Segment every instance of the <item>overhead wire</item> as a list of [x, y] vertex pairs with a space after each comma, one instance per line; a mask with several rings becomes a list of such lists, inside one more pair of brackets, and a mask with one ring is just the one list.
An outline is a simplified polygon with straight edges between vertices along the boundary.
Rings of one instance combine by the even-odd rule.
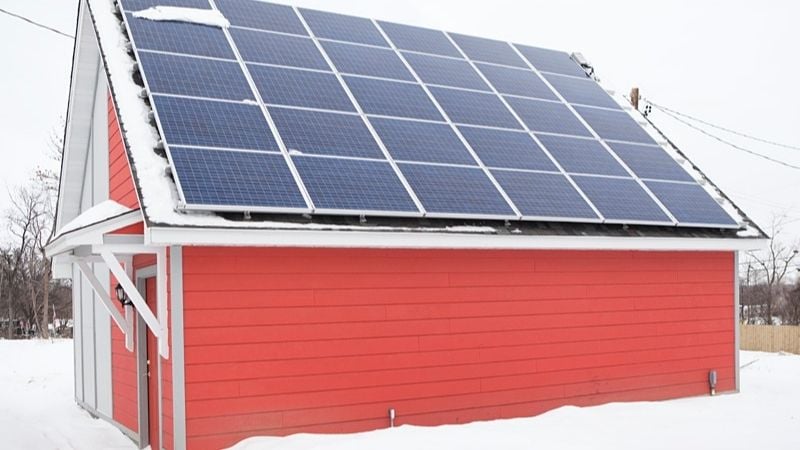
[[13, 17], [26, 22], [40, 28], [74, 40], [74, 36], [66, 33], [33, 20], [19, 14], [14, 13], [6, 10], [0, 7], [0, 13]]
[[674, 113], [667, 109], [664, 109], [648, 100], [644, 99], [648, 104], [677, 121], [709, 137], [735, 149], [774, 163], [796, 170], [800, 170], [800, 165], [796, 165], [752, 150], [741, 146], [728, 140], [711, 133], [704, 129], [690, 122], [679, 115]]
[[713, 128], [751, 140], [783, 148], [795, 150], [800, 150], [800, 146], [796, 146], [754, 136], [753, 135], [715, 124], [699, 118], [683, 113], [656, 103], [646, 98], [645, 101], [654, 107], [664, 112], [668, 112]]

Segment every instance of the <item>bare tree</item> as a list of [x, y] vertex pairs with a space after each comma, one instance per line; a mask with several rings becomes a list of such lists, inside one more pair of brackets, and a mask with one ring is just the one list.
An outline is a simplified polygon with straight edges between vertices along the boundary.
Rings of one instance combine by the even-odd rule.
[[763, 315], [765, 324], [773, 324], [776, 302], [784, 293], [784, 280], [792, 267], [794, 261], [799, 258], [800, 252], [798, 243], [788, 245], [781, 241], [781, 235], [784, 227], [785, 217], [774, 217], [771, 224], [771, 236], [768, 248], [762, 251], [748, 253], [750, 260], [748, 264], [748, 286], [751, 268], [755, 274], [757, 288], [752, 289], [756, 292], [763, 289]]

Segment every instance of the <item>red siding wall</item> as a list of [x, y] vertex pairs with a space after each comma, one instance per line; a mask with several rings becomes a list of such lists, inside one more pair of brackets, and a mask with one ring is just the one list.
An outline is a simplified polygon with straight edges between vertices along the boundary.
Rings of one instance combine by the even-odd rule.
[[131, 172], [124, 145], [118, 120], [116, 114], [112, 97], [109, 92], [108, 99], [108, 125], [109, 147], [109, 199], [114, 200], [123, 205], [135, 209], [139, 207], [138, 199], [136, 194]]
[[[136, 360], [135, 353], [129, 352], [125, 347], [124, 335], [112, 321], [111, 325], [112, 347], [112, 387], [113, 419], [134, 432], [138, 432], [137, 385]], [[135, 193], [131, 174], [112, 98], [109, 93], [108, 99], [109, 175], [109, 198], [131, 208], [138, 208], [138, 200]], [[111, 275], [110, 292], [116, 307], [122, 312], [121, 305], [116, 301], [114, 289], [117, 280]], [[117, 233], [126, 233], [136, 231], [137, 224], [127, 229], [120, 229]]]
[[732, 253], [525, 251], [434, 251], [208, 248], [184, 249], [184, 281], [187, 437], [190, 448], [220, 448], [251, 435], [282, 435], [297, 432], [347, 432], [388, 426], [387, 408], [397, 408], [397, 423], [436, 424], [533, 415], [564, 404], [588, 405], [611, 401], [657, 399], [706, 394], [708, 369], [718, 370], [720, 391], [734, 389], [734, 257]]

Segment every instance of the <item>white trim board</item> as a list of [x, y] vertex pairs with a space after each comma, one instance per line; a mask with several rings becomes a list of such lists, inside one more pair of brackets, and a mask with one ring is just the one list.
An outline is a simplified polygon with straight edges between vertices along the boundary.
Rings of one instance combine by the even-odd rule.
[[216, 228], [152, 227], [145, 230], [145, 245], [236, 246], [273, 247], [385, 248], [452, 249], [510, 249], [589, 250], [719, 251], [750, 250], [762, 248], [766, 243], [766, 239], [728, 238], [619, 237], [601, 236], [555, 236], [501, 235], [482, 233], [458, 233], [362, 231], [298, 230], [275, 229], [271, 230], [223, 229]]

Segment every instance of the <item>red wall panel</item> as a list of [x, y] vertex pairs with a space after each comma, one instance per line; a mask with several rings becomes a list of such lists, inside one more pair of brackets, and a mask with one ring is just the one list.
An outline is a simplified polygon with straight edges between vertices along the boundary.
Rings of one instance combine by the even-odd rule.
[[133, 209], [139, 208], [139, 204], [133, 181], [132, 174], [124, 144], [119, 123], [111, 94], [109, 93], [107, 102], [108, 110], [109, 161], [109, 199], [113, 200], [123, 205]]
[[394, 406], [399, 416], [396, 422], [427, 425], [533, 415], [565, 404], [588, 405], [610, 401], [653, 400], [707, 393], [707, 370], [718, 370], [720, 391], [734, 389], [734, 258], [733, 253], [648, 252], [373, 250], [213, 248], [184, 248], [184, 283], [187, 437], [190, 448], [223, 448], [251, 435], [283, 435], [296, 432], [351, 432], [388, 426], [387, 409]]

